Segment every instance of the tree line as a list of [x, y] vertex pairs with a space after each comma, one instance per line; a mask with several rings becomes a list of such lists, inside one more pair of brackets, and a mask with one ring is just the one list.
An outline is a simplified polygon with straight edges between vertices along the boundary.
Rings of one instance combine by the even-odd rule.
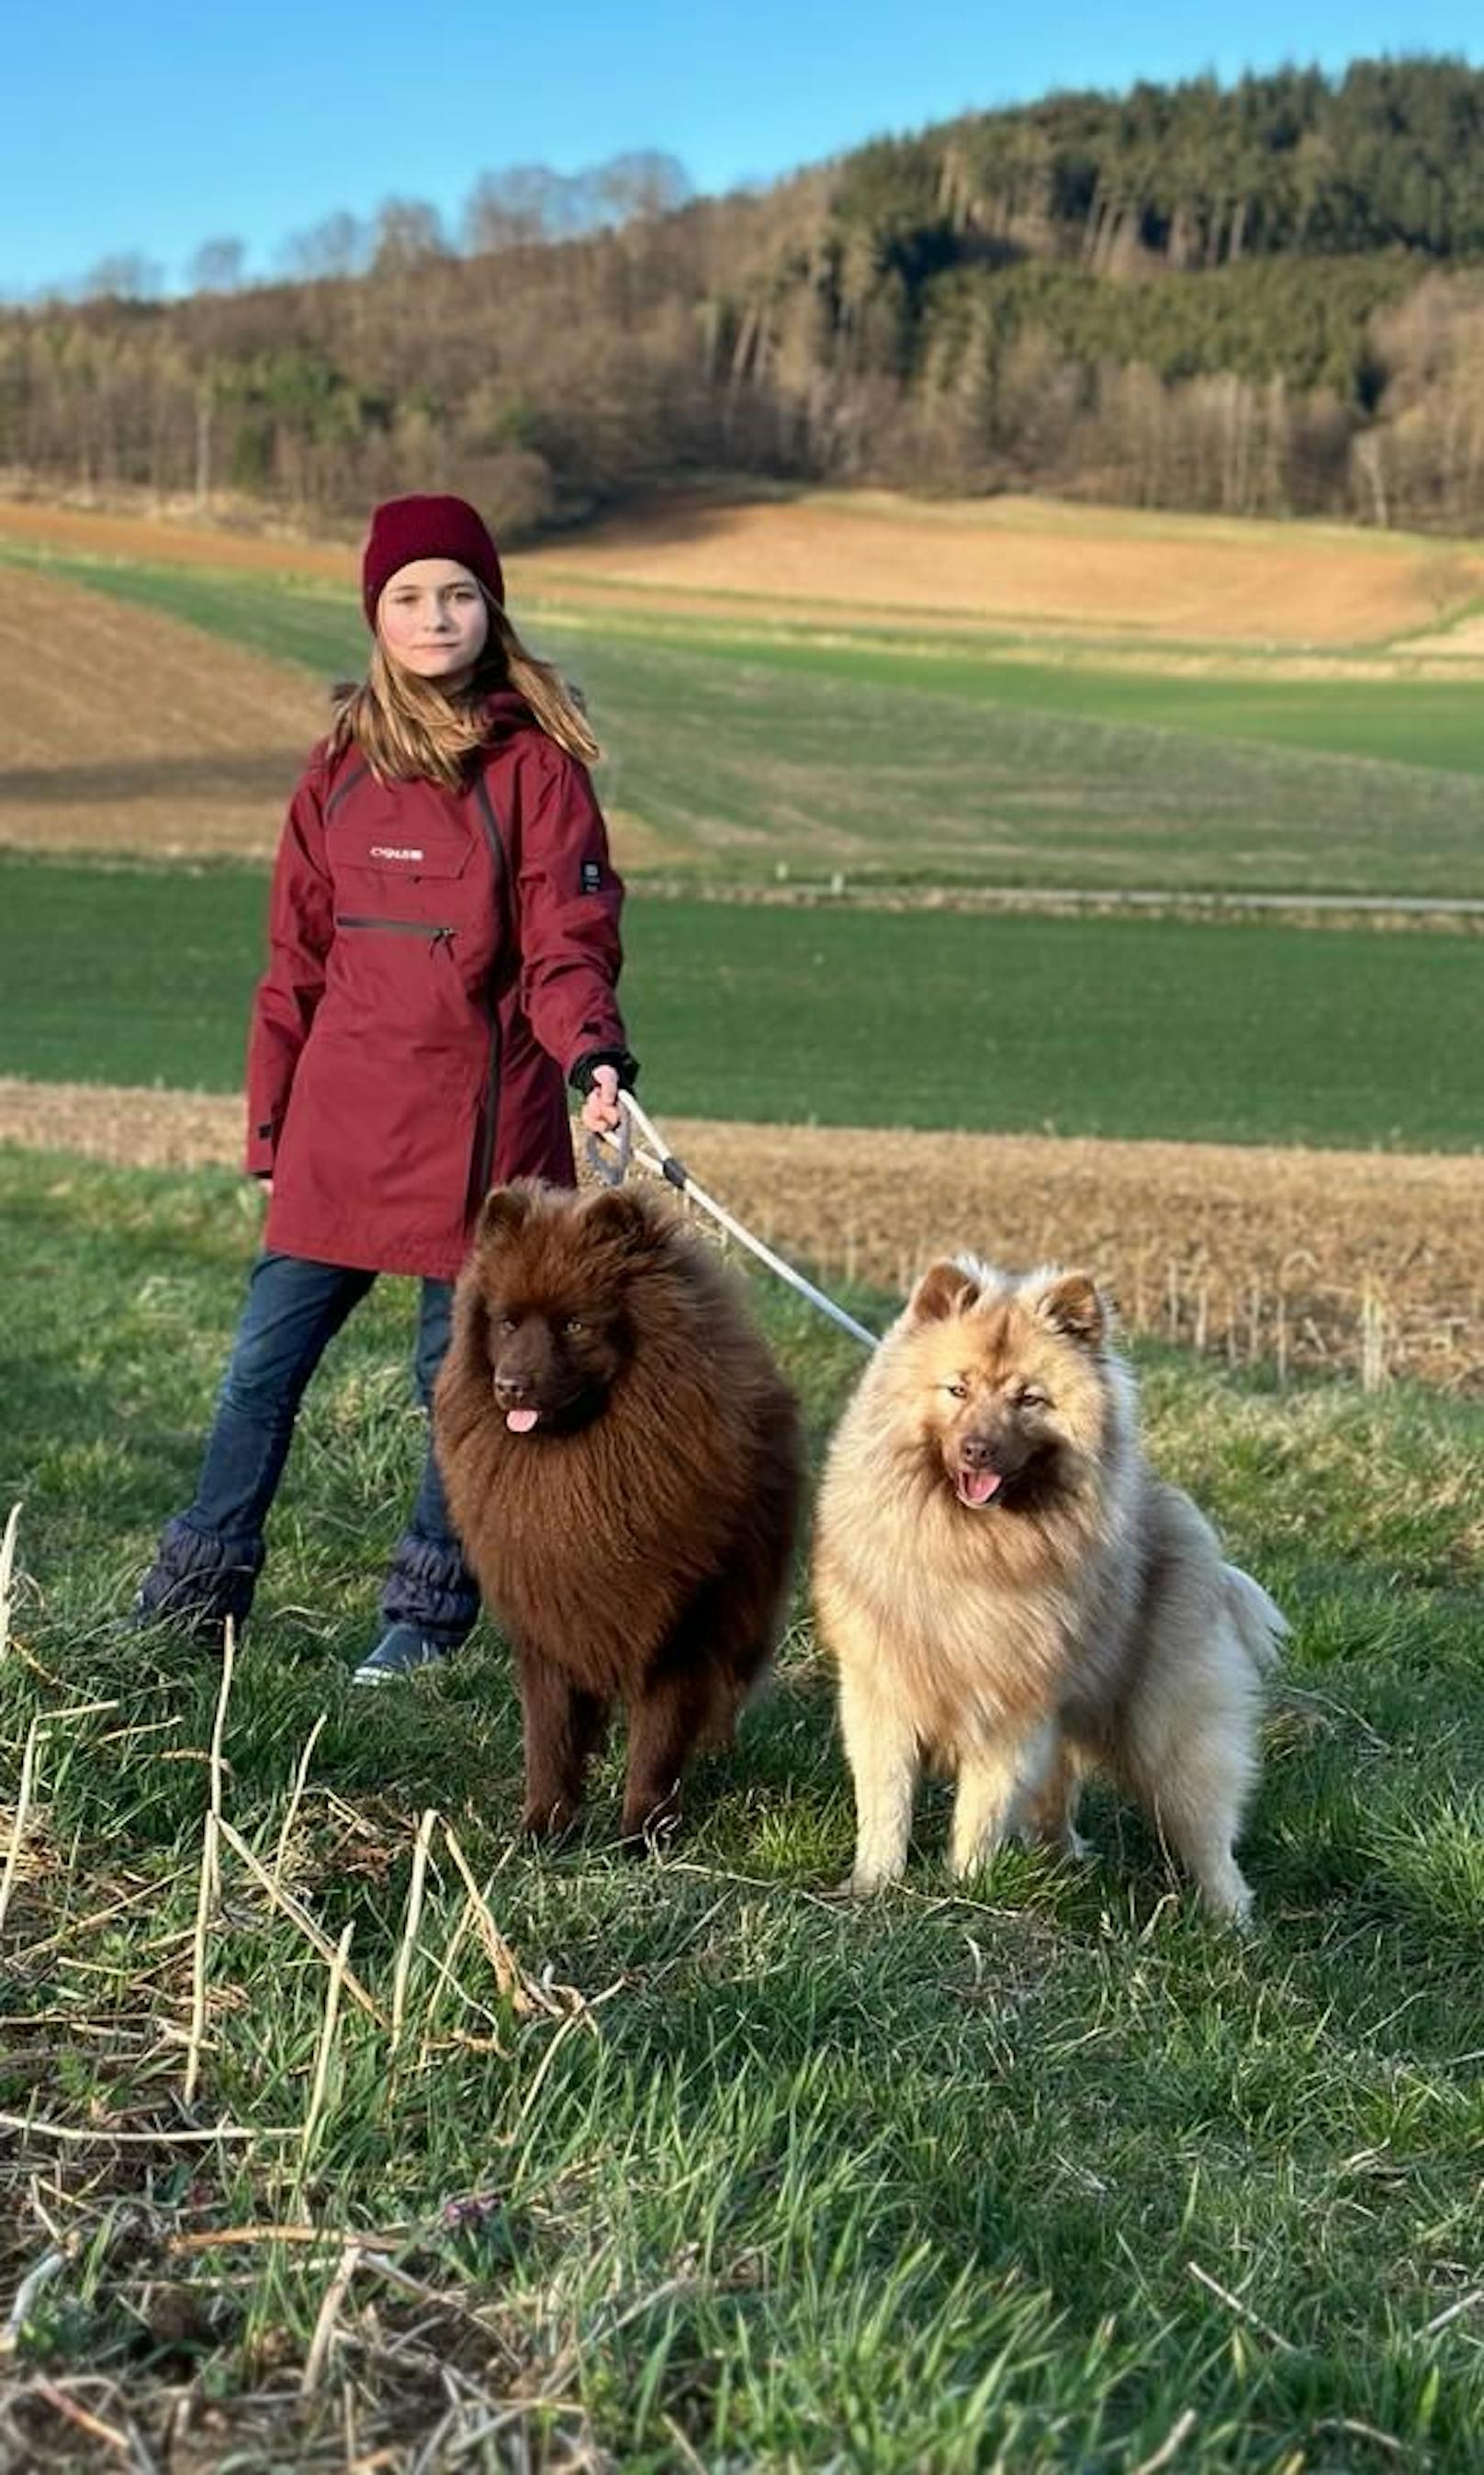
[[[478, 176], [451, 232], [438, 208], [428, 201], [388, 195], [370, 217], [340, 210], [288, 235], [277, 251], [278, 273], [291, 282], [359, 275], [458, 251], [473, 255], [531, 240], [554, 241], [674, 208], [693, 193], [689, 175], [676, 157], [651, 150], [623, 153], [570, 175], [532, 162], [509, 166]], [[156, 299], [165, 292], [165, 268], [140, 250], [105, 254], [76, 282], [48, 288], [49, 300]], [[250, 277], [248, 245], [236, 235], [213, 235], [195, 248], [185, 267], [186, 290], [217, 293], [241, 289]]]
[[1304, 513], [1470, 530], [1484, 527], [1484, 73], [1447, 60], [1360, 62], [1333, 81], [1316, 71], [1052, 98], [870, 145], [753, 194], [695, 199], [672, 157], [638, 155], [576, 177], [527, 165], [483, 176], [470, 198], [457, 247], [423, 203], [391, 199], [368, 227], [344, 216], [301, 236], [293, 280], [247, 286], [231, 242], [204, 244], [191, 295], [167, 302], [123, 281], [88, 299], [0, 311], [0, 463], [43, 484], [249, 496], [311, 523], [359, 519], [371, 499], [407, 487], [461, 487], [514, 535], [572, 522], [702, 474], [978, 492], [1012, 487], [1228, 513]]

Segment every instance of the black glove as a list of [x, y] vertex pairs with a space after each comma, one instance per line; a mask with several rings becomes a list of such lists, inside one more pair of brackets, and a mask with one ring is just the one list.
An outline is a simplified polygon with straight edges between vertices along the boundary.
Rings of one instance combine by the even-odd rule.
[[570, 1069], [569, 1082], [581, 1096], [586, 1097], [593, 1088], [596, 1069], [600, 1066], [612, 1066], [617, 1070], [620, 1090], [629, 1090], [634, 1088], [640, 1068], [637, 1059], [626, 1048], [597, 1048], [584, 1054]]

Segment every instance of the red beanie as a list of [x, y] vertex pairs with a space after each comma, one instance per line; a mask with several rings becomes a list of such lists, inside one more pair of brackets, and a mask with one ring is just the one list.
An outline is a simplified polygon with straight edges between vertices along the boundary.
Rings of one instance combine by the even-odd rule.
[[368, 625], [375, 629], [377, 606], [384, 586], [399, 570], [423, 558], [445, 558], [458, 562], [471, 571], [498, 603], [503, 603], [503, 577], [495, 543], [481, 517], [468, 502], [453, 496], [413, 495], [382, 502], [375, 509], [362, 562], [363, 605]]

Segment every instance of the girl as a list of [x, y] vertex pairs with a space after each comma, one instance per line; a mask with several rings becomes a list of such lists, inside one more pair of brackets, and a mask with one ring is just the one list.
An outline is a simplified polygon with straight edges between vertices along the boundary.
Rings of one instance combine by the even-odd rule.
[[[330, 736], [313, 751], [290, 804], [271, 891], [269, 966], [255, 992], [248, 1052], [249, 1170], [269, 1183], [269, 1214], [192, 1506], [167, 1524], [135, 1605], [137, 1622], [182, 1621], [198, 1638], [216, 1639], [225, 1617], [245, 1620], [263, 1557], [262, 1528], [287, 1456], [300, 1398], [327, 1344], [382, 1270], [422, 1276], [415, 1378], [426, 1409], [449, 1338], [451, 1287], [486, 1190], [519, 1175], [575, 1182], [563, 1075], [583, 1094], [582, 1124], [593, 1132], [619, 1124], [618, 1094], [636, 1075], [617, 1004], [621, 893], [586, 768], [599, 751], [577, 703], [556, 673], [527, 653], [506, 615], [497, 548], [477, 512], [459, 498], [417, 495], [377, 508], [362, 562], [363, 604], [374, 640], [366, 683], [341, 693]], [[357, 1683], [396, 1679], [457, 1647], [478, 1611], [430, 1450], [382, 1595], [382, 1636], [354, 1673]]]

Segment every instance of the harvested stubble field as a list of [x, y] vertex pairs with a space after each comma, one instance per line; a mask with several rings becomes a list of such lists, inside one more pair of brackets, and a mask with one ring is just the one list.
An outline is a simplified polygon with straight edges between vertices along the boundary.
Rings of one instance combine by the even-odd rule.
[[1430, 543], [1349, 529], [1163, 516], [1016, 498], [927, 504], [867, 491], [810, 494], [783, 503], [675, 502], [665, 515], [596, 527], [570, 550], [546, 548], [521, 563], [530, 590], [552, 592], [557, 579], [643, 585], [661, 599], [677, 592], [742, 595], [763, 605], [812, 602], [842, 610], [932, 613], [1037, 629], [1238, 645], [1332, 646], [1375, 643], [1446, 621], [1484, 587], [1484, 561], [1473, 545]]
[[[807, 493], [737, 503], [699, 494], [674, 494], [660, 508], [515, 553], [509, 561], [513, 597], [698, 610], [745, 600], [749, 612], [815, 620], [905, 614], [1074, 635], [1108, 634], [1151, 641], [1301, 648], [1381, 645], [1412, 632], [1445, 630], [1484, 589], [1484, 557], [1474, 544], [1331, 527], [1172, 516], [1020, 498], [923, 502], [882, 491]], [[353, 580], [352, 547], [203, 523], [187, 514], [163, 523], [140, 512], [0, 502], [0, 538], [110, 556]]]
[[[1359, 1372], [1370, 1385], [1403, 1376], [1471, 1396], [1484, 1393], [1484, 1163], [1474, 1159], [1202, 1144], [771, 1126], [675, 1118], [664, 1132], [698, 1179], [748, 1225], [834, 1280], [900, 1291], [933, 1251], [969, 1246], [1011, 1264], [1076, 1258], [1109, 1282], [1129, 1328], [1248, 1361]], [[0, 1079], [0, 1141], [68, 1151], [119, 1165], [182, 1168], [238, 1162], [242, 1110], [234, 1097]]]

